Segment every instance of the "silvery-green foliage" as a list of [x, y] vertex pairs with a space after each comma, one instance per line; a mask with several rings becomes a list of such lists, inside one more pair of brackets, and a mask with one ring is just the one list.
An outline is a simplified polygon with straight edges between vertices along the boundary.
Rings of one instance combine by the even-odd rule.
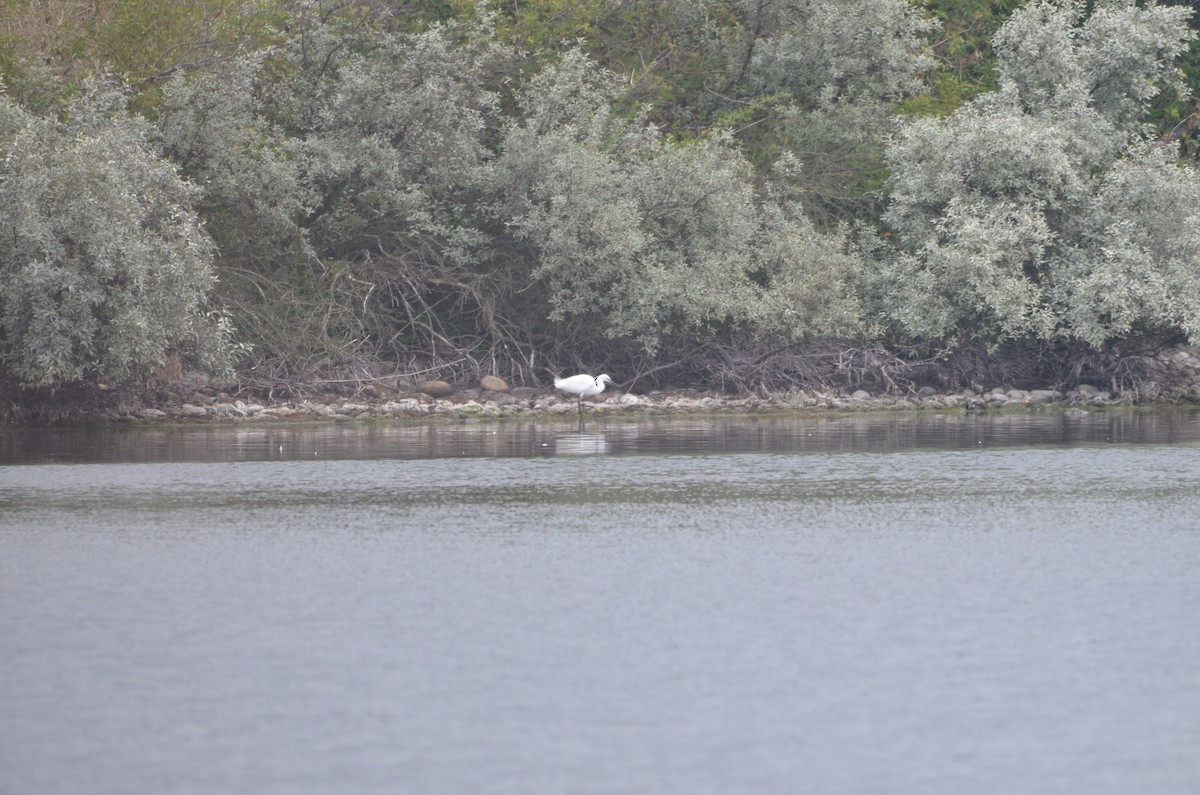
[[[752, 151], [756, 162], [772, 156], [771, 150], [792, 152], [804, 166], [796, 186], [802, 188], [805, 205], [813, 219], [827, 227], [850, 218], [876, 214], [875, 205], [882, 200], [883, 154], [897, 102], [924, 90], [924, 77], [934, 66], [925, 44], [936, 23], [907, 0], [784, 0], [780, 3], [743, 0], [734, 4], [745, 34], [729, 47], [730, 93], [740, 101], [729, 105], [730, 125], [750, 147], [766, 143], [766, 150]], [[748, 118], [746, 109], [766, 102], [760, 113]]]
[[652, 350], [663, 335], [746, 319], [757, 288], [746, 278], [747, 252], [743, 250], [754, 230], [746, 178], [731, 172], [737, 162], [718, 153], [716, 144], [659, 152], [639, 163], [625, 163], [585, 146], [567, 146], [549, 156], [530, 188], [531, 207], [514, 225], [535, 250], [539, 264], [532, 277], [549, 285], [554, 318], [574, 317], [595, 320], [611, 337], [633, 337]]
[[1080, 16], [1083, 4], [1058, 0], [1032, 0], [1015, 11], [994, 37], [993, 44], [1003, 82], [1017, 94], [1009, 100], [1021, 103], [1024, 110], [1036, 113], [1057, 106], [1068, 106], [1080, 102], [1086, 80], [1076, 47], [1078, 32], [1075, 25]]
[[[475, 222], [471, 192], [487, 159], [497, 102], [497, 89], [515, 55], [496, 41], [486, 16], [472, 23], [440, 25], [415, 35], [384, 32], [370, 26], [343, 25], [339, 14], [321, 15], [313, 5], [301, 4], [288, 35], [268, 52], [247, 55], [219, 70], [182, 76], [168, 84], [161, 123], [168, 150], [204, 188], [204, 214], [220, 247], [221, 262], [239, 274], [238, 285], [251, 283], [256, 289], [236, 295], [262, 335], [278, 334], [271, 313], [297, 318], [288, 335], [262, 340], [272, 350], [298, 356], [409, 334], [390, 325], [398, 307], [420, 306], [433, 281], [457, 291], [470, 282], [488, 238]], [[425, 330], [439, 319], [422, 319]]]
[[[796, 339], [815, 334], [847, 335], [861, 329], [861, 310], [846, 284], [856, 263], [837, 237], [818, 234], [804, 216], [797, 196], [772, 193], [726, 137], [682, 145], [669, 141], [639, 113], [618, 112], [624, 87], [576, 49], [521, 76], [516, 54], [497, 43], [486, 16], [476, 24], [437, 27], [416, 36], [341, 29], [308, 18], [274, 52], [228, 65], [225, 75], [193, 75], [170, 84], [163, 120], [164, 140], [206, 190], [206, 207], [226, 211], [209, 215], [226, 261], [273, 273], [269, 258], [287, 258], [293, 232], [304, 242], [314, 298], [329, 305], [306, 314], [329, 336], [445, 347], [454, 335], [507, 335], [528, 346], [620, 339], [656, 351], [663, 343], [742, 331]], [[512, 104], [502, 114], [499, 95], [504, 77], [511, 76]], [[253, 248], [253, 228], [265, 230], [260, 252]], [[298, 328], [292, 337], [315, 337]]]
[[[636, 124], [623, 125], [611, 112], [616, 87], [578, 51], [571, 51], [531, 80], [521, 95], [522, 119], [509, 123], [491, 179], [508, 229], [535, 263], [529, 278], [534, 285], [544, 285], [552, 320], [581, 320], [612, 336], [635, 336], [650, 348], [657, 344], [666, 301], [683, 302], [683, 295], [663, 295], [677, 252], [670, 245], [688, 244], [686, 229], [664, 230], [673, 220], [684, 227], [698, 220], [694, 214], [679, 214], [678, 201], [704, 201], [704, 190], [687, 174], [677, 154], [669, 176], [658, 131]], [[705, 297], [690, 302], [686, 316], [699, 321], [711, 308], [712, 295], [700, 276], [696, 286]], [[726, 176], [711, 186], [711, 194], [730, 190], [731, 180]], [[659, 241], [659, 231], [672, 240]]]
[[877, 101], [895, 101], [921, 89], [920, 76], [931, 68], [933, 62], [923, 50], [925, 36], [937, 26], [908, 0], [779, 0], [775, 2], [743, 0], [737, 4], [746, 32], [741, 51], [731, 58], [731, 68], [745, 71], [741, 78], [758, 94], [788, 91], [801, 106], [814, 107], [830, 94], [839, 99], [862, 98]]
[[[919, 338], [998, 341], [1016, 338], [1078, 338], [1097, 345], [1137, 323], [1163, 324], [1167, 317], [1190, 329], [1185, 299], [1164, 297], [1173, 309], [1150, 301], [1145, 293], [1167, 276], [1196, 268], [1195, 260], [1173, 263], [1155, 253], [1126, 261], [1122, 277], [1112, 283], [1119, 293], [1105, 296], [1093, 289], [1116, 266], [1100, 252], [1120, 239], [1121, 220], [1140, 215], [1133, 191], [1113, 188], [1137, 173], [1166, 184], [1185, 185], [1198, 179], [1194, 171], [1174, 165], [1166, 155], [1149, 156], [1138, 122], [1149, 98], [1150, 81], [1171, 75], [1171, 59], [1183, 49], [1188, 37], [1183, 15], [1154, 6], [1114, 0], [1097, 4], [1097, 18], [1082, 19], [1083, 5], [1071, 2], [1035, 2], [1021, 9], [996, 35], [1003, 73], [1000, 90], [976, 99], [946, 119], [913, 120], [897, 135], [890, 149], [892, 204], [885, 217], [900, 255], [881, 267], [881, 277], [892, 280], [893, 289], [882, 294], [883, 310], [906, 333]], [[1170, 218], [1193, 218], [1196, 210], [1182, 190]], [[1112, 75], [1110, 66], [1124, 63], [1134, 74]]]
[[1180, 329], [1193, 340], [1200, 340], [1200, 172], [1176, 165], [1170, 148], [1148, 148], [1132, 152], [1111, 167], [1086, 214], [1089, 228], [1080, 238], [1078, 247], [1064, 258], [1061, 277], [1056, 282], [1055, 302], [1065, 308], [1066, 322], [1073, 335], [1093, 345], [1129, 336], [1134, 331]]
[[615, 118], [612, 106], [620, 96], [621, 88], [615, 76], [604, 72], [578, 47], [564, 52], [556, 62], [549, 63], [522, 83], [518, 96], [520, 119], [509, 130], [510, 136], [523, 134], [567, 136], [582, 140], [590, 140], [600, 146], [615, 133], [636, 134], [640, 120], [625, 125]]
[[799, 203], [778, 201], [760, 191], [747, 161], [723, 138], [686, 146], [670, 144], [651, 125], [614, 119], [609, 104], [611, 87], [580, 53], [572, 53], [531, 83], [524, 119], [509, 126], [492, 176], [503, 199], [509, 229], [538, 262], [530, 277], [546, 288], [553, 319], [581, 323], [611, 338], [630, 338], [652, 352], [668, 339], [739, 330], [785, 334], [793, 339], [816, 333], [847, 333], [858, 328], [859, 316], [838, 278], [829, 278], [836, 246], [815, 233], [799, 211]]
[[1023, 112], [1010, 86], [962, 108], [948, 119], [920, 119], [909, 124], [897, 135], [890, 150], [892, 204], [884, 218], [900, 248], [882, 271], [895, 287], [880, 294], [884, 313], [898, 323], [906, 334], [917, 338], [990, 340], [1048, 333], [1044, 310], [1044, 283], [1056, 243], [1054, 220], [1070, 224], [1089, 202], [1090, 163], [1110, 161], [1117, 152], [1105, 150], [1106, 135], [1095, 135], [1090, 157], [1075, 151], [1090, 140], [1086, 135], [1075, 136], [1072, 127], [1085, 126], [1077, 119], [1043, 119]]
[[303, 153], [306, 183], [320, 198], [307, 221], [310, 236], [321, 258], [361, 260], [364, 254], [397, 264], [424, 262], [439, 267], [449, 264], [441, 255], [453, 256], [473, 247], [473, 232], [461, 229], [462, 193], [478, 180], [477, 173], [490, 154], [488, 137], [497, 109], [496, 85], [514, 55], [496, 41], [485, 18], [475, 25], [437, 27], [418, 35], [378, 34], [354, 47], [335, 47], [321, 60], [292, 46], [287, 52], [298, 72], [320, 70], [310, 78], [320, 84], [304, 102], [312, 105], [309, 114], [292, 114], [305, 119]]
[[1136, 123], [1165, 84], [1174, 86], [1181, 94], [1187, 92], [1173, 59], [1185, 50], [1192, 35], [1186, 26], [1190, 11], [1184, 6], [1160, 6], [1153, 2], [1138, 5], [1132, 0], [1102, 0], [1088, 5], [1080, 0], [1036, 0], [1016, 11], [994, 39], [999, 68], [1004, 80], [1016, 87], [1026, 108], [1035, 113], [1077, 104], [1082, 94], [1090, 107], [1109, 121], [1124, 128]]
[[335, 159], [357, 170], [370, 169], [356, 177], [391, 192], [412, 190], [418, 181], [435, 188], [454, 186], [474, 169], [485, 155], [483, 133], [498, 101], [481, 77], [489, 59], [500, 56], [489, 44], [478, 42], [462, 46], [439, 28], [414, 36], [381, 35], [368, 50], [351, 53], [339, 62], [336, 78], [315, 108], [315, 130], [332, 146], [346, 147]]
[[816, 337], [839, 338], [864, 338], [876, 336], [880, 330], [878, 324], [867, 316], [859, 289], [864, 266], [862, 255], [848, 247], [844, 231], [817, 230], [809, 218], [800, 196], [787, 193], [783, 187], [789, 183], [787, 171], [798, 167], [797, 161], [786, 155], [775, 166], [773, 179], [768, 181], [757, 204], [758, 228], [752, 241], [756, 269], [751, 274], [767, 286], [754, 313], [756, 333], [776, 335], [794, 340]]
[[793, 178], [808, 215], [814, 222], [824, 227], [832, 227], [849, 218], [878, 216], [886, 199], [885, 183], [886, 169], [884, 158], [888, 133], [895, 127], [894, 106], [864, 98], [853, 101], [827, 101], [812, 109], [793, 104], [780, 109], [778, 137], [781, 150], [797, 160], [800, 165]]
[[[301, 251], [310, 258], [335, 259], [369, 240], [376, 254], [393, 254], [405, 232], [421, 227], [435, 211], [435, 197], [468, 183], [487, 154], [486, 131], [498, 100], [493, 85], [511, 54], [493, 40], [485, 26], [440, 26], [415, 36], [342, 28], [313, 14], [296, 16], [296, 30], [271, 52], [247, 55], [216, 72], [192, 73], [169, 82], [160, 121], [167, 150], [205, 189], [206, 215], [224, 245], [227, 225], [235, 227], [248, 244], [256, 239], [277, 253], [299, 237]], [[221, 252], [233, 259], [254, 259], [254, 252], [240, 245]]]
[[59, 121], [33, 116], [0, 96], [0, 368], [12, 381], [26, 387], [74, 382], [93, 376], [121, 380], [159, 364], [175, 352], [208, 358], [200, 364], [213, 368], [227, 352], [218, 322], [207, 312], [206, 299], [214, 280], [211, 245], [189, 205], [196, 193], [156, 151], [148, 125], [125, 113], [123, 96], [99, 89], [79, 99]]
[[1041, 269], [1054, 237], [1037, 203], [1011, 201], [983, 202], [953, 199], [932, 223], [933, 233], [918, 251], [901, 254], [895, 265], [903, 288], [889, 299], [891, 312], [899, 318], [911, 335], [938, 340], [959, 333], [978, 333], [983, 339], [1046, 336], [1054, 327], [1045, 307], [1042, 281], [1032, 275]]
[[197, 203], [224, 259], [244, 266], [270, 267], [286, 260], [289, 254], [312, 256], [300, 222], [316, 203], [315, 193], [304, 183], [300, 142], [281, 133], [267, 118], [261, 99], [262, 89], [260, 75], [267, 52], [240, 56], [210, 70], [179, 74], [165, 84], [158, 122], [165, 152], [202, 191]]
[[892, 203], [885, 220], [905, 243], [924, 246], [952, 200], [960, 205], [984, 206], [991, 202], [1026, 203], [1032, 212], [1052, 214], [1066, 223], [1080, 210], [1090, 194], [1094, 169], [1102, 169], [1117, 157], [1125, 137], [1081, 102], [1054, 114], [1034, 115], [1025, 111], [1014, 88], [1007, 84], [999, 91], [979, 97], [946, 119], [916, 119], [905, 126], [893, 140], [888, 156], [894, 172], [890, 183]]

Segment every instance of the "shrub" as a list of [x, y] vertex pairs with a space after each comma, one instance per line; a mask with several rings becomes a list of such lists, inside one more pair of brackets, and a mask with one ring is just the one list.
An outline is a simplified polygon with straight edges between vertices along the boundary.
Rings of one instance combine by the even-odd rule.
[[910, 121], [890, 148], [892, 203], [885, 219], [898, 244], [894, 257], [881, 266], [883, 312], [905, 336], [955, 343], [974, 341], [993, 345], [1019, 338], [1078, 340], [1097, 346], [1135, 330], [1195, 334], [1200, 322], [1195, 295], [1200, 276], [1195, 230], [1199, 209], [1195, 170], [1174, 163], [1174, 145], [1149, 142], [1139, 122], [1159, 86], [1177, 76], [1171, 60], [1188, 46], [1187, 10], [1121, 0], [1104, 0], [1088, 15], [1084, 3], [1042, 0], [1019, 9], [995, 36], [1002, 85], [998, 91], [978, 97], [946, 119]]
[[208, 309], [207, 296], [213, 284], [212, 248], [189, 204], [196, 193], [155, 150], [149, 126], [125, 113], [122, 95], [97, 88], [73, 104], [60, 122], [31, 115], [0, 95], [0, 361], [5, 377], [24, 387], [51, 386], [95, 377], [119, 381], [143, 373], [178, 353], [209, 369], [227, 365], [226, 322]]
[[[683, 343], [736, 338], [740, 334], [780, 334], [794, 340], [817, 334], [852, 334], [862, 329], [857, 304], [843, 287], [849, 273], [832, 266], [848, 263], [835, 239], [816, 234], [795, 197], [775, 195], [761, 186], [749, 164], [726, 137], [682, 145], [669, 142], [651, 124], [615, 118], [610, 103], [611, 85], [576, 52], [529, 84], [522, 119], [508, 126], [493, 177], [511, 233], [536, 265], [529, 278], [543, 289], [551, 320], [567, 321], [578, 344], [604, 339], [633, 341], [650, 354], [668, 342]], [[556, 86], [554, 93], [542, 90], [543, 84]]]

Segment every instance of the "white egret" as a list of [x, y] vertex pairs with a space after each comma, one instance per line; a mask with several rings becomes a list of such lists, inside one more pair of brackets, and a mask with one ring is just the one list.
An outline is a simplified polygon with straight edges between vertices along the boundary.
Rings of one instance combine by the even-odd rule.
[[587, 374], [580, 374], [564, 378], [554, 377], [554, 387], [563, 392], [577, 396], [579, 413], [582, 417], [582, 398], [591, 397], [602, 393], [608, 384], [613, 384], [612, 380], [606, 373], [593, 377]]

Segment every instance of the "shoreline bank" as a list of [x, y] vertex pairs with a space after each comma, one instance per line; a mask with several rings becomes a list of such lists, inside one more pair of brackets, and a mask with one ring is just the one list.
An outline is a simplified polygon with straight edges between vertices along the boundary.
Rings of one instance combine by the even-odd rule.
[[[506, 391], [488, 391], [478, 388], [459, 390], [439, 397], [418, 390], [387, 395], [326, 395], [295, 399], [256, 399], [206, 387], [172, 399], [142, 400], [128, 396], [103, 406], [61, 412], [60, 416], [12, 418], [3, 424], [18, 427], [76, 424], [181, 423], [188, 424], [308, 421], [469, 420], [537, 419], [570, 419], [578, 415], [577, 401], [548, 389], [518, 388]], [[940, 393], [929, 389], [913, 394], [873, 394], [863, 389], [847, 394], [815, 390], [800, 390], [768, 395], [728, 395], [688, 390], [666, 391], [638, 394], [614, 391], [583, 401], [583, 416], [628, 418], [700, 414], [756, 414], [893, 412], [897, 411], [969, 413], [1059, 409], [1078, 413], [1115, 408], [1200, 405], [1191, 399], [1147, 400], [1131, 392], [1111, 392], [1087, 384], [1068, 390], [1040, 389], [1028, 390], [995, 388], [985, 393], [969, 389]]]
[[[175, 378], [110, 387], [98, 384], [32, 392], [0, 391], [0, 428], [116, 423], [176, 423], [333, 420], [440, 420], [574, 417], [579, 411], [576, 398], [549, 387], [512, 386], [499, 376], [485, 375], [475, 382], [455, 384], [438, 380], [417, 382], [400, 375], [348, 380], [300, 383], [269, 388], [240, 381], [218, 381], [202, 373], [175, 374]], [[1059, 407], [1082, 412], [1117, 407], [1200, 406], [1200, 348], [1180, 347], [1165, 353], [1155, 369], [1148, 366], [1137, 376], [1099, 387], [1099, 381], [1016, 389], [999, 379], [989, 388], [918, 386], [871, 390], [855, 384], [791, 389], [787, 391], [734, 394], [694, 388], [656, 389], [632, 392], [616, 387], [583, 401], [584, 415], [626, 417], [701, 414], [851, 413], [872, 411], [989, 412]]]

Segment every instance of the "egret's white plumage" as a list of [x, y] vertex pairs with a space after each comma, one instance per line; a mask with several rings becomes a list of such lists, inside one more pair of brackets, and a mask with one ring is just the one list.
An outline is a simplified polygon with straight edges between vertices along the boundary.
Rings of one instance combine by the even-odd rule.
[[602, 393], [607, 385], [613, 383], [612, 379], [606, 374], [593, 377], [587, 374], [579, 374], [565, 378], [554, 378], [555, 388], [563, 392], [577, 396], [580, 412], [582, 412], [582, 398], [591, 397]]

